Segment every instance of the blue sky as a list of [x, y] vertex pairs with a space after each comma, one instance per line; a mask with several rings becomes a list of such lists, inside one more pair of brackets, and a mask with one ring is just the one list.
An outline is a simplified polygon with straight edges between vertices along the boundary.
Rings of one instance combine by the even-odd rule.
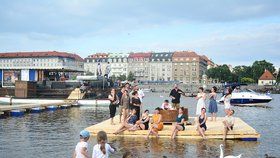
[[166, 51], [193, 50], [199, 54], [203, 54], [213, 59], [214, 62], [220, 64], [245, 65], [250, 65], [256, 60], [267, 60], [273, 63], [276, 67], [280, 67], [280, 0], [198, 0], [194, 1], [182, 0], [141, 0], [120, 1], [114, 0], [50, 0], [46, 1], [28, 0], [0, 0], [0, 52], [27, 51], [41, 51], [48, 50], [65, 51], [78, 54], [83, 58], [95, 52], [124, 52], [153, 51], [157, 52]]

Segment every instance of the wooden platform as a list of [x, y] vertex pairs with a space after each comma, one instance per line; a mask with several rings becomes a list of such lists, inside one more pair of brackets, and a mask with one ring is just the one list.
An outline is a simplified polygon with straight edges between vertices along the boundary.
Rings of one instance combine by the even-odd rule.
[[[86, 128], [91, 134], [92, 135], [96, 135], [98, 131], [104, 130], [108, 135], [113, 137], [117, 136], [134, 137], [145, 137], [148, 131], [146, 130], [139, 130], [134, 132], [126, 131], [118, 135], [114, 135], [113, 132], [119, 128], [120, 124], [112, 125], [110, 125], [110, 121], [109, 119], [102, 122]], [[242, 139], [255, 140], [261, 136], [257, 133], [255, 129], [254, 129], [246, 123], [239, 118], [235, 118], [235, 123], [234, 130], [229, 132], [227, 138], [228, 139]], [[219, 117], [216, 122], [212, 121], [207, 121], [207, 128], [206, 135], [207, 139], [222, 139], [223, 135], [223, 127], [222, 120], [225, 118]], [[185, 131], [181, 131], [179, 132], [177, 137], [181, 138], [194, 139], [203, 139], [198, 134], [196, 130], [196, 126], [194, 125], [187, 125]], [[164, 125], [163, 131], [159, 131], [160, 138], [161, 137], [170, 137], [172, 125]], [[115, 116], [115, 122], [118, 122], [119, 116]], [[190, 121], [193, 122], [194, 118], [195, 117], [189, 117]]]
[[83, 99], [86, 93], [81, 93], [80, 89], [78, 88], [77, 88], [73, 90], [70, 94], [67, 99], [70, 100], [72, 100]]

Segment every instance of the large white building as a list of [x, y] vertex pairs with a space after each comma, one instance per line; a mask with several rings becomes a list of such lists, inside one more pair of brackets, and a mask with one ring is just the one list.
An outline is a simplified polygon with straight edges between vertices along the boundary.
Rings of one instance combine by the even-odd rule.
[[110, 74], [108, 75], [117, 77], [123, 75], [127, 76], [128, 74], [128, 68], [127, 70], [128, 64], [128, 54], [122, 53], [97, 53], [92, 55], [91, 55], [86, 58], [85, 59], [84, 68], [86, 73], [94, 75], [98, 76], [97, 75], [98, 68], [99, 66], [97, 65], [100, 65], [102, 74], [101, 73], [102, 77], [106, 72], [106, 67], [110, 66]]
[[154, 81], [169, 81], [173, 80], [172, 75], [172, 54], [174, 53], [168, 52], [164, 52], [162, 53], [152, 53], [151, 58], [150, 65], [150, 71], [149, 80]]
[[[47, 51], [45, 52], [20, 52], [0, 53], [0, 79], [2, 83], [2, 86], [14, 86], [15, 80], [34, 81], [41, 81], [45, 78], [54, 79], [61, 78], [61, 75], [67, 72], [83, 72], [83, 59], [77, 55], [64, 52]], [[67, 76], [63, 76], [64, 78]]]

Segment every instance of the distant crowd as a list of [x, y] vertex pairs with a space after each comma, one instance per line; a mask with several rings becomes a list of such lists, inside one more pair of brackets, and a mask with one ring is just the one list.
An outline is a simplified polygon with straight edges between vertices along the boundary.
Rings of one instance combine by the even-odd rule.
[[[175, 84], [169, 95], [171, 99], [171, 105], [168, 100], [164, 100], [161, 106], [156, 108], [155, 109], [152, 116], [150, 118], [149, 110], [145, 109], [143, 104], [143, 100], [145, 96], [144, 92], [137, 86], [139, 85], [131, 86], [128, 82], [117, 91], [113, 88], [108, 96], [108, 98], [111, 102], [109, 106], [110, 116], [110, 121], [111, 125], [115, 125], [114, 119], [118, 106], [119, 112], [119, 118], [120, 127], [113, 133], [117, 135], [124, 131], [147, 130], [146, 138], [148, 139], [150, 135], [153, 135], [159, 137], [158, 131], [161, 131], [164, 127], [163, 120], [165, 116], [161, 114], [163, 111], [170, 110], [177, 111], [177, 117], [171, 128], [170, 135], [171, 139], [174, 139], [177, 135], [179, 131], [184, 131], [186, 128], [186, 124], [188, 116], [185, 113], [185, 108], [180, 105], [181, 95], [186, 96], [184, 92]], [[209, 100], [208, 111], [211, 115], [210, 121], [216, 121], [217, 112], [218, 112], [216, 87], [212, 87], [210, 94], [205, 94], [203, 87], [199, 87], [197, 96], [196, 97], [197, 102], [195, 115], [196, 115], [195, 123], [198, 134], [204, 139], [206, 139], [205, 131], [207, 130], [206, 99], [208, 96]], [[222, 122], [224, 127], [223, 140], [225, 140], [227, 133], [233, 129], [235, 119], [233, 118], [234, 111], [231, 106], [230, 102], [232, 89], [228, 88], [223, 100], [225, 116]], [[106, 143], [107, 137], [105, 132], [101, 131], [97, 136], [98, 144], [93, 149], [93, 158], [102, 157], [108, 157], [108, 153], [112, 153], [116, 150]], [[76, 145], [75, 153], [86, 154], [83, 149], [87, 148], [83, 134], [84, 133], [80, 133], [81, 141]]]

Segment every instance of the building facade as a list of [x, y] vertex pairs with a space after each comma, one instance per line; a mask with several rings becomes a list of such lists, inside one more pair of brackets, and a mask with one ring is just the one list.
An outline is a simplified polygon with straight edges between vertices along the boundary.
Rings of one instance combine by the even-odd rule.
[[105, 73], [106, 67], [108, 63], [109, 54], [107, 53], [95, 53], [97, 54], [90, 55], [86, 58], [84, 60], [84, 69], [86, 74], [96, 76], [98, 75], [98, 69], [102, 70], [101, 71], [101, 75], [104, 75]]
[[175, 81], [178, 81], [189, 84], [194, 83], [202, 83], [202, 77], [205, 73], [207, 70], [207, 61], [202, 57], [194, 52], [190, 51], [179, 51], [174, 53], [172, 57], [172, 68], [173, 72], [172, 73]]
[[130, 54], [126, 53], [111, 53], [109, 54], [109, 58], [108, 60], [111, 64], [111, 74], [109, 75], [113, 76], [118, 77], [122, 75], [128, 76], [128, 55]]
[[132, 72], [134, 74], [135, 78], [139, 80], [146, 81], [150, 79], [150, 60], [152, 53], [130, 53], [128, 57], [128, 72]]
[[169, 52], [164, 52], [160, 53], [152, 53], [150, 61], [150, 71], [149, 80], [152, 81], [171, 81], [173, 80], [172, 73], [172, 57], [173, 53]]
[[65, 75], [65, 72], [81, 72], [84, 70], [83, 65], [83, 59], [79, 56], [75, 54], [72, 54], [64, 52], [50, 51], [44, 52], [20, 52], [0, 53], [0, 78], [3, 86], [14, 86], [15, 80], [32, 81], [42, 81], [46, 77], [50, 79], [57, 80], [62, 74]]

